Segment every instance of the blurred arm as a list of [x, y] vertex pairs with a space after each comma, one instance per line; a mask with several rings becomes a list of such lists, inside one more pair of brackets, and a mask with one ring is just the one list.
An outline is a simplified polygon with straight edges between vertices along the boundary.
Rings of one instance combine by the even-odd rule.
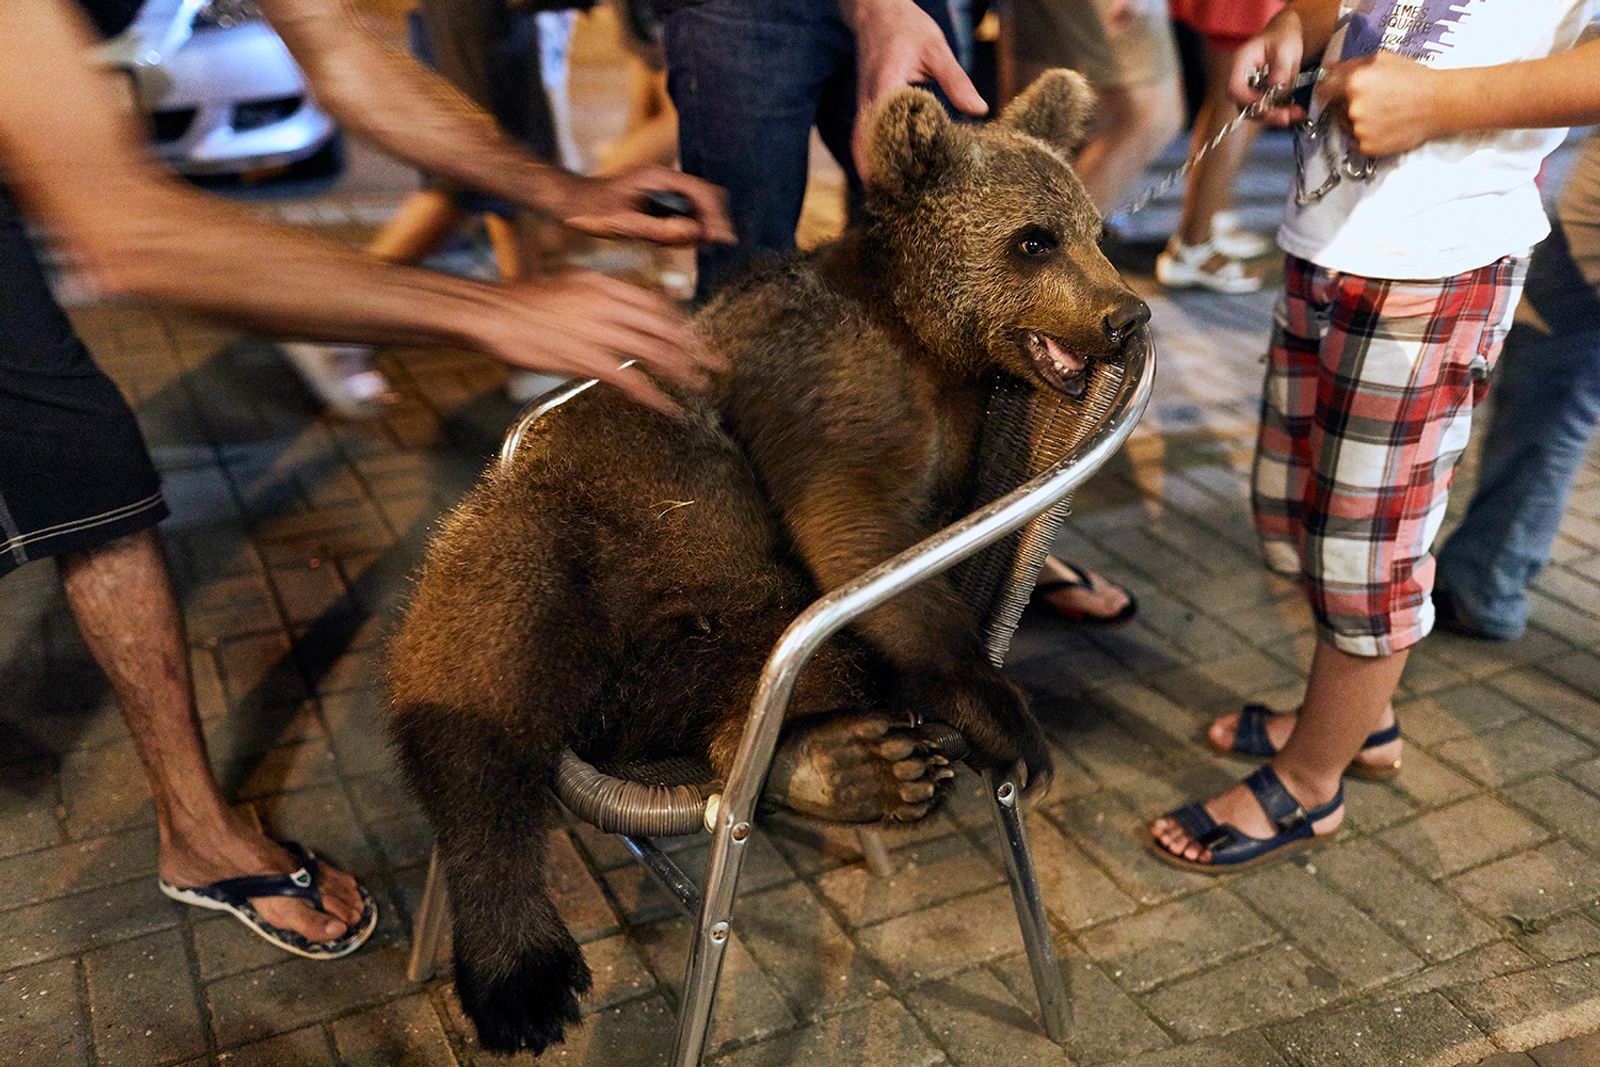
[[207, 311], [265, 330], [334, 339], [403, 343], [446, 343], [476, 349], [520, 365], [605, 378], [644, 402], [671, 407], [642, 372], [618, 370], [617, 362], [629, 353], [682, 382], [695, 383], [708, 359], [685, 322], [661, 298], [601, 276], [570, 274], [534, 286], [496, 287], [378, 261], [299, 231], [263, 223], [240, 207], [176, 183], [146, 162], [140, 133], [119, 101], [112, 76], [89, 65], [90, 32], [68, 0], [0, 1], [0, 168], [33, 216], [51, 225], [101, 288]]
[[[541, 162], [501, 130], [494, 120], [444, 79], [368, 31], [347, 0], [260, 0], [264, 12], [301, 65], [318, 99], [339, 121], [397, 156], [424, 169], [537, 210], [593, 235], [680, 244], [734, 239], [718, 189], [667, 167], [646, 167], [602, 180], [589, 180]], [[646, 190], [673, 190], [688, 196], [696, 208], [695, 218], [656, 218], [640, 212]]]

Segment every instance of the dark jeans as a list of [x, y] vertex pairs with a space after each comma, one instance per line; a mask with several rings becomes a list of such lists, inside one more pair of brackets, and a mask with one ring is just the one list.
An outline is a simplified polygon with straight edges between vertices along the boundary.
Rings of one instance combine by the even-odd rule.
[[[832, 0], [699, 0], [678, 4], [666, 14], [664, 44], [668, 62], [670, 94], [679, 116], [680, 158], [684, 170], [725, 188], [738, 244], [700, 250], [696, 299], [702, 302], [759, 256], [792, 249], [808, 174], [809, 138], [813, 126], [846, 173], [852, 205], [859, 202], [860, 184], [850, 157], [850, 139], [856, 113], [854, 39]], [[950, 37], [951, 29], [946, 0], [917, 0]]]

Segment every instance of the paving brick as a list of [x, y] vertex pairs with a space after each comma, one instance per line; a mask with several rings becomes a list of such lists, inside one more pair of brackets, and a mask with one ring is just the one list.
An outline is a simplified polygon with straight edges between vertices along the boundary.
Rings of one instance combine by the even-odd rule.
[[1567, 843], [1558, 841], [1502, 860], [1459, 876], [1447, 883], [1450, 890], [1484, 914], [1492, 916], [1518, 915], [1539, 919], [1595, 901], [1600, 891], [1600, 864]]
[[57, 813], [59, 798], [55, 773], [47, 763], [0, 766], [0, 857], [56, 845], [64, 839]]
[[1277, 940], [1277, 933], [1236, 898], [1218, 887], [1085, 931], [1079, 939], [1088, 954], [1103, 963], [1115, 979], [1135, 992], [1143, 992], [1171, 979]]
[[[1481, 787], [1470, 779], [1442, 763], [1419, 745], [1407, 743], [1402, 758], [1402, 771], [1398, 777], [1382, 787], [1404, 796], [1421, 808], [1436, 807], [1464, 798], [1480, 791]], [[1348, 785], [1358, 784], [1352, 780]]]
[[[1136, 905], [1078, 846], [1067, 839], [1055, 825], [1038, 816], [1029, 816], [1027, 828], [1030, 849], [1036, 869], [1041, 895], [1049, 914], [1069, 929], [1078, 930], [1135, 911]], [[992, 853], [1000, 863], [1000, 841], [992, 842]]]
[[58, 956], [79, 955], [90, 949], [171, 927], [178, 922], [178, 906], [169, 904], [159, 893], [153, 881], [139, 880], [68, 896], [8, 912], [0, 924], [0, 969], [15, 967]]
[[857, 934], [863, 951], [889, 970], [898, 982], [907, 985], [948, 975], [960, 969], [1021, 950], [1022, 942], [1009, 889], [998, 887], [971, 896], [960, 898], [871, 927]]
[[1595, 753], [1593, 747], [1542, 718], [1528, 717], [1496, 729], [1485, 731], [1473, 737], [1444, 743], [1435, 748], [1437, 755], [1479, 781], [1492, 786], [1520, 780], [1589, 758]]
[[1257, 693], [1290, 685], [1299, 680], [1298, 675], [1277, 660], [1258, 651], [1248, 651], [1157, 675], [1152, 678], [1152, 684], [1179, 703], [1213, 714], [1227, 713], [1255, 699]]
[[1497, 936], [1497, 931], [1461, 906], [1453, 897], [1421, 879], [1370, 840], [1345, 841], [1317, 852], [1313, 864], [1318, 879], [1325, 881], [1373, 917], [1377, 923], [1431, 963], [1452, 958]]
[[[582, 1003], [583, 1012], [591, 1014], [646, 995], [657, 987], [657, 982], [645, 964], [638, 945], [655, 943], [656, 936], [654, 930], [644, 935], [631, 938], [619, 934], [583, 944], [583, 953], [592, 975], [593, 987]], [[687, 936], [686, 932], [677, 946], [677, 957], [652, 956], [663, 975], [670, 975], [675, 983], [680, 980], [686, 962]], [[755, 976], [765, 983], [765, 979], [757, 972]]]
[[293, 1030], [312, 1022], [357, 1008], [380, 1003], [412, 988], [404, 976], [404, 954], [399, 948], [367, 949], [335, 962], [291, 958], [267, 967], [223, 978], [208, 985], [205, 992], [218, 1044], [226, 1047]]
[[1553, 776], [1541, 776], [1508, 789], [1505, 794], [1514, 804], [1533, 815], [1564, 838], [1592, 851], [1600, 851], [1600, 800]]
[[132, 827], [154, 824], [154, 808], [138, 756], [130, 741], [124, 740], [117, 743], [69, 753], [63, 757], [61, 769], [61, 786], [66, 827], [70, 836], [75, 839], [112, 833]]
[[1543, 663], [1541, 668], [1593, 699], [1600, 700], [1600, 659], [1591, 648], [1578, 650]]
[[[725, 952], [707, 1047], [714, 1050], [754, 1041], [794, 1027], [796, 1019], [779, 988], [752, 957], [741, 934], [734, 933]], [[656, 924], [634, 932], [633, 940], [663, 984], [679, 1005], [692, 927], [687, 919], [667, 924]], [[735, 922], [743, 917], [736, 911]]]
[[1523, 971], [1536, 966], [1536, 961], [1527, 953], [1506, 941], [1494, 942], [1462, 954], [1401, 981], [1385, 990], [1396, 996], [1404, 996], [1478, 983], [1485, 979]]
[[[926, 841], [891, 853], [897, 868], [893, 875], [882, 879], [868, 870], [863, 862], [824, 872], [817, 880], [817, 887], [852, 929], [864, 927], [998, 884], [1005, 878], [994, 857], [974, 846], [964, 835], [952, 834]], [[1035, 855], [1038, 860], [1038, 839], [1035, 835]]]
[[1500, 1046], [1525, 1049], [1600, 1030], [1600, 965], [1593, 960], [1584, 959], [1495, 978], [1453, 989], [1450, 995], [1455, 1004]]
[[217, 1057], [219, 1067], [330, 1067], [337, 1062], [328, 1042], [326, 1035], [320, 1027], [308, 1027], [293, 1032], [237, 1046], [220, 1052]]
[[1290, 941], [1335, 974], [1347, 988], [1358, 991], [1384, 983], [1422, 967], [1424, 962], [1299, 865], [1281, 863], [1233, 882], [1232, 890], [1282, 930]]
[[322, 713], [330, 735], [330, 742], [342, 773], [351, 776], [367, 774], [394, 774], [394, 768], [387, 729], [388, 713], [386, 700], [376, 689], [358, 689], [326, 695], [321, 701]]
[[1268, 1028], [1271, 1039], [1293, 1063], [1307, 1067], [1451, 1067], [1494, 1052], [1494, 1045], [1444, 997], [1434, 992], [1405, 1000], [1386, 995], [1373, 996], [1342, 1010]]
[[[794, 884], [773, 891], [740, 899], [734, 913], [735, 928], [754, 957], [783, 992], [790, 1005], [801, 1018], [852, 1007], [887, 989], [865, 946], [858, 947], [807, 886]], [[935, 953], [940, 946], [916, 945], [909, 950]], [[881, 932], [889, 923], [872, 928]]]
[[1191, 976], [1161, 988], [1145, 999], [1154, 1016], [1186, 1040], [1213, 1037], [1307, 1014], [1341, 997], [1339, 978], [1289, 945], [1275, 945], [1233, 962], [1228, 969]]
[[336, 1021], [330, 1027], [339, 1062], [346, 1067], [456, 1067], [457, 1061], [436, 1012], [427, 997], [418, 995], [400, 999]]
[[1600, 927], [1582, 913], [1566, 916], [1540, 924], [1537, 932], [1528, 934], [1517, 933], [1516, 939], [1518, 946], [1546, 962], [1561, 962], [1582, 957], [1600, 955]]
[[1506, 724], [1526, 715], [1527, 709], [1502, 699], [1502, 695], [1485, 686], [1471, 684], [1433, 693], [1424, 698], [1405, 701], [1396, 708], [1405, 737], [1430, 748], [1455, 739], [1468, 737]]
[[0, 861], [0, 910], [42, 902], [57, 897], [155, 875], [156, 842], [154, 833], [141, 829], [16, 855]]
[[94, 1049], [101, 1062], [113, 1064], [153, 1063], [184, 1059], [205, 1052], [206, 1037], [181, 935], [173, 929], [89, 952], [84, 958]]
[[1187, 1043], [1173, 1049], [1139, 1055], [1130, 1058], [1117, 1060], [1111, 1067], [1282, 1067], [1286, 1062], [1257, 1032], [1236, 1033], [1219, 1039]]
[[[1164, 1048], [1172, 1041], [1138, 1004], [1104, 973], [1104, 969], [1073, 950], [1060, 962], [1073, 1015], [1065, 1047], [1074, 1063], [1091, 1064], [1124, 1057], [1136, 1052]], [[1017, 1001], [1027, 1009], [1042, 1035], [1037, 992], [1026, 955], [1011, 958], [994, 966], [996, 971]]]
[[367, 836], [343, 792], [337, 784], [307, 788], [291, 793], [276, 794], [255, 802], [255, 807], [265, 824], [277, 838], [299, 840], [342, 868], [359, 873], [374, 868], [378, 862]]
[[1063, 805], [1054, 815], [1075, 841], [1083, 846], [1112, 876], [1125, 893], [1143, 905], [1155, 904], [1189, 891], [1214, 884], [1206, 875], [1183, 871], [1154, 859], [1147, 850], [1149, 835], [1148, 825], [1113, 799], [1099, 794], [1081, 801]]
[[1505, 695], [1525, 707], [1591, 743], [1600, 744], [1600, 717], [1595, 716], [1595, 698], [1580, 692], [1541, 670], [1526, 668], [1491, 678], [1489, 684], [1494, 690]]
[[86, 1026], [79, 999], [77, 967], [71, 960], [62, 960], [19, 969], [0, 975], [0, 1060], [30, 1067], [76, 1067], [91, 1063]]
[[1600, 1033], [1574, 1037], [1532, 1050], [1529, 1054], [1537, 1067], [1591, 1067], [1600, 1062]]
[[907, 1004], [957, 1065], [978, 1067], [993, 1063], [997, 1050], [1003, 1049], [1006, 1062], [1021, 1067], [1056, 1067], [1064, 1061], [1063, 1049], [1048, 1038], [1039, 1022], [996, 976], [981, 968], [974, 968], [946, 979], [917, 987], [906, 996]]
[[811, 1026], [734, 1053], [719, 1062], [719, 1067], [835, 1067], [842, 1063], [871, 1064], [894, 1064], [898, 1067], [929, 1067], [950, 1062], [944, 1052], [930, 1039], [908, 1010], [897, 1000], [882, 997], [865, 1006], [833, 1016]]
[[1548, 833], [1498, 800], [1488, 796], [1479, 796], [1439, 810], [1425, 813], [1416, 820], [1384, 832], [1379, 839], [1407, 862], [1435, 879], [1546, 840]]

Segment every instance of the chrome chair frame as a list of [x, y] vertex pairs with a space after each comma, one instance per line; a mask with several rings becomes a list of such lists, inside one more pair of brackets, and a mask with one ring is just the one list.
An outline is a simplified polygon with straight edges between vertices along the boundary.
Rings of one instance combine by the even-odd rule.
[[[829, 638], [867, 612], [1043, 516], [1056, 515], [1072, 493], [1121, 447], [1146, 409], [1153, 385], [1156, 353], [1147, 333], [1130, 355], [1120, 391], [1095, 430], [1076, 448], [1018, 487], [814, 602], [785, 629], [765, 665], [724, 791], [705, 798], [703, 811], [692, 809], [714, 835], [704, 891], [647, 837], [620, 833], [626, 846], [696, 920], [680, 1006], [673, 1065], [692, 1067], [702, 1059], [725, 950], [733, 931], [732, 911], [739, 874], [752, 835], [755, 810], [766, 781], [794, 685], [805, 664]], [[1020, 813], [1020, 786], [1011, 772], [990, 770], [983, 773], [995, 823], [1005, 843], [1006, 870], [1046, 1029], [1056, 1043], [1065, 1040], [1072, 1014]], [[435, 850], [415, 927], [408, 976], [417, 981], [431, 973], [443, 948], [447, 908]], [[596, 384], [592, 379], [562, 387], [532, 403], [507, 433], [499, 458], [509, 465], [531, 424]], [[882, 845], [866, 835], [862, 843], [870, 867], [879, 871], [884, 865]], [[596, 773], [569, 751], [562, 768], [576, 767], [592, 776]], [[990, 641], [990, 654], [999, 664], [1005, 644]], [[677, 832], [691, 831], [681, 813]]]

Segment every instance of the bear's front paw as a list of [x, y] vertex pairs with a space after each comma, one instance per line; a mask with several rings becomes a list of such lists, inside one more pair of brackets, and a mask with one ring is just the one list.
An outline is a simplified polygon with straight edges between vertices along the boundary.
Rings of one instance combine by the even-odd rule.
[[563, 1041], [566, 1024], [578, 1025], [581, 1018], [577, 997], [589, 991], [592, 977], [577, 945], [570, 941], [553, 949], [528, 953], [493, 975], [461, 957], [456, 962], [456, 990], [466, 1012], [476, 1026], [479, 1045], [492, 1052], [510, 1054], [525, 1048], [538, 1054], [551, 1045]]
[[999, 672], [987, 664], [964, 671], [921, 671], [909, 673], [899, 688], [901, 706], [922, 720], [944, 721], [960, 730], [974, 750], [968, 761], [979, 766], [1009, 766], [1020, 762], [1026, 770], [1028, 793], [1036, 794], [1046, 790], [1054, 769], [1044, 735], [1022, 692]]

